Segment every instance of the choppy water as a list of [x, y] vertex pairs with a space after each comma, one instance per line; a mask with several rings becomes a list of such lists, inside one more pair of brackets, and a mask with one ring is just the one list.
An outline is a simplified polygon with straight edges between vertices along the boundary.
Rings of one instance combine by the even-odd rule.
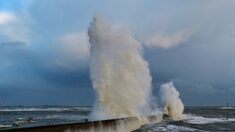
[[47, 125], [60, 124], [69, 123], [80, 122], [84, 120], [90, 112], [90, 107], [72, 107], [66, 106], [68, 107], [62, 106], [38, 106], [34, 107], [14, 106], [15, 107], [8, 106], [10, 107], [5, 107], [1, 108], [1, 115], [0, 124], [6, 124], [11, 125], [18, 121], [23, 121], [29, 118], [33, 118], [33, 122], [34, 120], [35, 122], [23, 124], [17, 127], [25, 127], [38, 126]]
[[[186, 107], [185, 111], [184, 112], [185, 119], [184, 119], [180, 121], [167, 121], [159, 123], [152, 124], [148, 124], [144, 126], [143, 126], [138, 130], [141, 132], [145, 132], [164, 131], [174, 131], [172, 132], [182, 131], [189, 132], [187, 131], [205, 132], [210, 131], [208, 132], [221, 131], [235, 131], [235, 107], [231, 107], [230, 109], [225, 109], [225, 107]], [[228, 111], [228, 116], [229, 118], [227, 120], [227, 113]]]
[[[235, 108], [228, 109], [224, 109], [221, 107], [186, 107], [185, 112], [185, 119], [181, 121], [166, 121], [159, 123], [147, 124], [136, 130], [142, 132], [163, 131], [235, 131]], [[1, 115], [0, 124], [6, 124], [10, 125], [14, 124], [18, 120], [25, 120], [32, 117], [35, 122], [23, 124], [16, 127], [26, 127], [37, 126], [57, 124], [72, 123], [79, 122], [83, 122], [88, 116], [90, 112], [91, 108], [89, 107], [77, 107], [73, 106], [69, 107], [59, 106], [41, 106], [33, 107], [16, 106], [12, 107], [2, 107], [0, 111], [1, 111]], [[227, 110], [229, 114], [229, 120], [226, 119]]]

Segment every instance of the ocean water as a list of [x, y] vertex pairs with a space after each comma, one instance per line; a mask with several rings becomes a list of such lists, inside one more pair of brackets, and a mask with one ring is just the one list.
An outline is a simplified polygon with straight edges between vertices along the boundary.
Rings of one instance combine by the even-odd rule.
[[[171, 131], [175, 132], [180, 131], [235, 131], [235, 107], [231, 107], [230, 109], [226, 109], [223, 107], [186, 107], [184, 113], [184, 119], [180, 121], [172, 121], [168, 120], [157, 123], [147, 124], [142, 126], [135, 131], [143, 132], [166, 131]], [[12, 126], [12, 128], [23, 127], [41, 126], [46, 125], [61, 124], [70, 123], [83, 122], [88, 116], [91, 111], [91, 107], [66, 106], [36, 106], [32, 107], [18, 106], [8, 106], [6, 107], [2, 107], [0, 111], [1, 115], [0, 124], [11, 125], [18, 121], [27, 120], [25, 119], [32, 118], [33, 121], [30, 123], [25, 123], [18, 126]], [[227, 111], [228, 113], [229, 119], [227, 119]]]
[[19, 121], [24, 121], [28, 119], [28, 118], [32, 118], [33, 121], [30, 123], [23, 123], [19, 126], [13, 126], [13, 128], [38, 126], [49, 125], [71, 123], [80, 122], [84, 121], [90, 113], [91, 109], [90, 107], [85, 107], [65, 106], [35, 106], [31, 107], [19, 106], [9, 106], [5, 107], [1, 107], [0, 114], [0, 124], [4, 124], [11, 125]]
[[[186, 107], [184, 111], [184, 119], [180, 121], [164, 121], [160, 123], [147, 124], [138, 129], [138, 131], [143, 132], [165, 131], [169, 131], [176, 132], [180, 131], [189, 132], [189, 131], [194, 132], [212, 132], [216, 131], [223, 132], [223, 131], [230, 132], [234, 132], [235, 130], [235, 107], [231, 107], [227, 110], [226, 107]], [[227, 120], [227, 112], [229, 117]]]

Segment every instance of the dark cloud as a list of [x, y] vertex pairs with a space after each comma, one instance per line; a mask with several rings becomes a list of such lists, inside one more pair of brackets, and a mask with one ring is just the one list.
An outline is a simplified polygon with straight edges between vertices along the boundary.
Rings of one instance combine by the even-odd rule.
[[176, 49], [145, 49], [145, 57], [150, 64], [150, 68], [152, 73], [154, 82], [155, 94], [157, 96], [159, 87], [161, 84], [172, 80], [180, 92], [184, 102], [188, 105], [204, 105], [208, 104], [213, 105], [223, 105], [229, 99], [232, 105], [234, 102], [232, 101], [235, 93], [231, 91], [228, 96], [228, 92], [230, 88], [235, 86], [235, 81], [234, 83], [235, 76], [234, 72], [235, 63], [232, 58], [235, 54], [229, 51], [231, 50], [227, 47], [233, 47], [229, 41], [221, 47], [221, 42], [216, 42], [217, 39], [209, 40], [205, 40], [197, 39], [201, 36], [195, 36], [195, 38], [192, 38], [185, 44], [175, 48]]
[[91, 84], [89, 76], [89, 72], [88, 69], [79, 69], [76, 71], [72, 71], [65, 69], [58, 67], [60, 68], [48, 69], [42, 68], [38, 70], [37, 69], [37, 74], [43, 79], [47, 82], [52, 84], [55, 86], [61, 86], [65, 85], [68, 89], [70, 88], [74, 88], [78, 87], [83, 88], [91, 88]]
[[27, 44], [25, 42], [17, 41], [13, 41], [11, 42], [0, 42], [0, 48], [2, 48], [12, 46], [22, 46]]
[[[73, 70], [58, 66], [53, 60], [55, 54], [42, 54], [39, 52], [35, 52], [29, 47], [13, 46], [5, 49], [0, 52], [0, 72], [2, 77], [0, 81], [0, 96], [5, 105], [28, 105], [51, 104], [78, 105], [91, 105], [94, 101], [94, 94], [89, 77], [89, 72], [88, 68], [82, 69], [79, 67], [73, 69]], [[51, 53], [57, 51], [51, 51]], [[73, 66], [76, 67], [76, 65]]]
[[24, 10], [32, 22], [30, 27], [26, 25], [22, 26], [30, 30], [30, 43], [26, 43], [19, 41], [14, 41], [0, 42], [0, 98], [7, 104], [22, 104], [26, 105], [49, 104], [64, 104], [91, 105], [94, 101], [94, 91], [91, 87], [91, 82], [89, 78], [89, 68], [87, 62], [78, 61], [70, 56], [63, 56], [65, 53], [58, 49], [57, 40], [62, 36], [77, 32], [85, 32], [94, 13], [100, 13], [115, 23], [128, 27], [135, 37], [141, 42], [145, 42], [146, 38], [155, 34], [174, 34], [179, 31], [186, 31], [187, 35], [187, 39], [171, 49], [152, 48], [144, 47], [144, 55], [148, 62], [153, 79], [154, 93], [157, 97], [159, 88], [161, 84], [172, 80], [181, 94], [183, 101], [187, 105], [222, 105], [228, 100], [234, 104], [235, 96], [235, 68], [234, 53], [235, 31], [234, 25], [235, 19], [234, 6], [235, 2], [229, 0], [225, 2], [217, 1], [188, 1], [182, 0], [181, 2], [163, 1], [126, 1], [122, 0], [113, 2], [107, 0], [92, 3], [88, 1], [72, 0], [52, 0], [48, 1], [33, 1], [29, 7]]

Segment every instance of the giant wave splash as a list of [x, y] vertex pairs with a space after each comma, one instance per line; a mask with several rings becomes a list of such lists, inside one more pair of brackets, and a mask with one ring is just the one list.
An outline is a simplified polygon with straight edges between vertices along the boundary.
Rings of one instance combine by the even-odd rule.
[[150, 107], [152, 89], [151, 88], [151, 80], [152, 80], [148, 66], [148, 64], [142, 56], [141, 51], [142, 48], [139, 42], [134, 39], [129, 31], [125, 29], [119, 29], [112, 26], [108, 21], [103, 18], [99, 16], [95, 16], [92, 21], [88, 30], [89, 39], [91, 46], [91, 57], [90, 70], [93, 87], [97, 93], [97, 101], [94, 108], [92, 115], [93, 118], [100, 119], [141, 116], [148, 112]]

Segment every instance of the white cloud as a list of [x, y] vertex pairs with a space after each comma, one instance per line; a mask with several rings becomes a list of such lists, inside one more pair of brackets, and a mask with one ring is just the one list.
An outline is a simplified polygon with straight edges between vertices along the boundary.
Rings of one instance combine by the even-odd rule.
[[0, 25], [3, 25], [8, 23], [14, 20], [15, 18], [15, 17], [12, 13], [6, 12], [0, 12]]
[[176, 32], [176, 33], [169, 35], [165, 35], [158, 33], [151, 36], [146, 39], [145, 44], [148, 47], [156, 47], [168, 49], [166, 48], [172, 48], [177, 46], [181, 44], [185, 41], [187, 40], [187, 34], [184, 32]]
[[29, 41], [28, 32], [29, 32], [28, 28], [28, 24], [30, 21], [30, 19], [28, 19], [27, 15], [23, 13], [18, 15], [8, 11], [1, 11], [0, 14], [0, 40], [3, 41], [18, 41], [26, 43], [30, 42]]
[[73, 32], [75, 33], [70, 33], [62, 36], [58, 39], [59, 45], [60, 54], [58, 58], [56, 59], [56, 63], [61, 66], [67, 68], [73, 69], [74, 68], [78, 68], [75, 66], [79, 65], [81, 65], [80, 66], [85, 64], [85, 66], [88, 62], [90, 54], [90, 48], [89, 39], [87, 33], [88, 32]]

